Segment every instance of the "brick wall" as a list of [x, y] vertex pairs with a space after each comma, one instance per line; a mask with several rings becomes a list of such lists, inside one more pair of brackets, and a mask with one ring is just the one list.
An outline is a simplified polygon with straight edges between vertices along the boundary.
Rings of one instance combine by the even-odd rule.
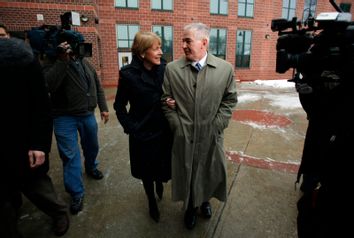
[[[93, 57], [89, 59], [97, 71], [98, 75], [100, 75], [101, 69], [101, 61], [98, 44], [98, 32], [96, 28], [95, 18], [98, 18], [95, 6], [88, 5], [88, 4], [97, 2], [87, 0], [71, 1], [67, 0], [65, 1], [16, 1], [0, 2], [0, 22], [5, 24], [8, 28], [9, 31], [15, 31], [20, 32], [29, 30], [33, 27], [39, 27], [43, 25], [53, 25], [60, 26], [61, 24], [60, 17], [64, 12], [73, 11], [77, 12], [81, 15], [87, 16], [90, 20], [86, 23], [81, 23], [81, 26], [71, 28], [82, 33], [87, 43], [92, 43], [93, 49]], [[41, 14], [43, 16], [43, 20], [37, 20], [37, 14]]]
[[[257, 0], [254, 9], [254, 18], [241, 18], [237, 16], [238, 0], [229, 0], [229, 11], [227, 16], [210, 15], [209, 10], [210, 0], [201, 0], [197, 1], [181, 0], [174, 0], [174, 10], [170, 12], [157, 11], [151, 10], [150, 1], [140, 1], [139, 9], [127, 9], [115, 8], [112, 0], [104, 0], [100, 2], [100, 8], [99, 13], [101, 21], [99, 26], [102, 43], [103, 65], [103, 77], [108, 84], [115, 84], [117, 79], [118, 65], [116, 39], [115, 24], [139, 24], [142, 31], [150, 31], [152, 25], [173, 25], [174, 47], [173, 53], [175, 60], [183, 55], [182, 45], [181, 43], [183, 26], [188, 23], [195, 22], [202, 22], [212, 27], [219, 27], [227, 29], [227, 45], [226, 60], [235, 66], [236, 52], [236, 33], [238, 29], [252, 30], [252, 38], [251, 63], [250, 68], [235, 68], [236, 79], [244, 81], [262, 79], [287, 79], [291, 78], [291, 71], [285, 74], [279, 74], [275, 72], [276, 50], [276, 41], [278, 37], [277, 33], [271, 31], [270, 27], [272, 19], [281, 17], [282, 0]], [[318, 0], [317, 12], [330, 11], [334, 11], [327, 0]], [[297, 0], [297, 16], [301, 18], [304, 5], [304, 0]]]
[[[173, 57], [177, 59], [183, 55], [181, 40], [183, 26], [188, 23], [195, 22], [202, 22], [212, 27], [227, 28], [227, 45], [226, 60], [235, 66], [236, 48], [236, 33], [239, 29], [252, 31], [251, 63], [250, 68], [235, 68], [236, 79], [243, 81], [262, 79], [283, 79], [292, 77], [290, 71], [286, 74], [279, 74], [275, 73], [276, 41], [278, 37], [277, 33], [271, 31], [270, 26], [272, 19], [281, 17], [282, 0], [255, 0], [254, 18], [241, 18], [237, 16], [238, 0], [228, 0], [228, 16], [214, 15], [209, 14], [210, 0], [174, 0], [174, 7], [172, 12], [151, 10], [150, 1], [146, 0], [140, 0], [139, 10], [114, 8], [114, 0], [82, 0], [42, 1], [14, 1], [0, 2], [0, 21], [6, 24], [10, 30], [26, 30], [33, 26], [38, 26], [42, 24], [60, 24], [59, 15], [67, 11], [76, 11], [89, 17], [90, 21], [74, 29], [83, 33], [87, 42], [93, 43], [93, 56], [91, 60], [101, 77], [104, 86], [116, 86], [118, 81], [118, 57], [115, 25], [119, 23], [132, 23], [140, 25], [140, 30], [149, 31], [153, 25], [173, 25], [174, 47]], [[317, 13], [334, 10], [327, 0], [318, 0]], [[305, 0], [297, 0], [296, 17], [301, 18]], [[338, 0], [336, 4], [343, 2], [352, 3], [351, 13], [354, 14], [354, 0]], [[36, 14], [43, 14], [45, 21], [37, 21]], [[99, 19], [99, 24], [95, 23], [94, 18]]]

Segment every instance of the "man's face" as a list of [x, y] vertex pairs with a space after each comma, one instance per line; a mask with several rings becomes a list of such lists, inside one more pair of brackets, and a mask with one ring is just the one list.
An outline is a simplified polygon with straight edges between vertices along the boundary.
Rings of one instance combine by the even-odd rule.
[[9, 36], [7, 32], [6, 32], [4, 28], [0, 27], [0, 38], [9, 38]]
[[205, 39], [198, 39], [195, 37], [195, 33], [192, 31], [186, 31], [183, 33], [183, 37], [182, 39], [183, 45], [182, 47], [184, 51], [186, 58], [191, 61], [197, 61], [204, 57], [207, 47], [207, 40]]

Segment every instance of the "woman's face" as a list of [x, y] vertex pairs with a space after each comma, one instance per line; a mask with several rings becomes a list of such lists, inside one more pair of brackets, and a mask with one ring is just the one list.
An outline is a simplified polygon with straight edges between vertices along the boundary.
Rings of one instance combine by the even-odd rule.
[[147, 49], [143, 57], [144, 65], [147, 69], [151, 69], [152, 67], [156, 65], [160, 65], [161, 61], [161, 58], [163, 53], [161, 48], [161, 44], [156, 40], [151, 47]]

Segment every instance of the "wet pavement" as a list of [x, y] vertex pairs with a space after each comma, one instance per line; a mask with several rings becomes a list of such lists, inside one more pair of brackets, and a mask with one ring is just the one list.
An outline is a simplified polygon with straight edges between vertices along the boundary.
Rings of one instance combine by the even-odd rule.
[[[111, 113], [110, 121], [106, 124], [99, 122], [99, 137], [100, 141], [99, 168], [104, 172], [105, 178], [97, 182], [83, 174], [86, 192], [83, 211], [76, 215], [70, 215], [71, 224], [68, 232], [62, 237], [79, 238], [104, 238], [127, 237], [131, 238], [170, 237], [185, 237], [226, 238], [230, 237], [251, 238], [296, 238], [296, 203], [301, 193], [293, 188], [300, 160], [307, 123], [306, 117], [300, 105], [294, 87], [276, 87], [253, 83], [238, 83], [239, 101], [229, 126], [225, 132], [225, 148], [227, 152], [228, 180], [229, 195], [226, 204], [212, 198], [213, 216], [209, 220], [199, 217], [195, 228], [191, 231], [184, 228], [182, 204], [171, 200], [171, 181], [165, 185], [164, 197], [158, 204], [161, 215], [160, 222], [156, 223], [149, 217], [147, 201], [141, 181], [132, 177], [130, 173], [128, 146], [128, 136], [124, 134], [112, 108], [115, 92], [114, 88], [105, 88]], [[55, 237], [51, 231], [51, 219], [24, 198], [19, 225], [24, 237]], [[50, 173], [59, 196], [69, 203], [71, 199], [64, 190], [62, 178], [62, 167], [54, 139], [50, 163]], [[96, 116], [100, 119], [97, 111]]]

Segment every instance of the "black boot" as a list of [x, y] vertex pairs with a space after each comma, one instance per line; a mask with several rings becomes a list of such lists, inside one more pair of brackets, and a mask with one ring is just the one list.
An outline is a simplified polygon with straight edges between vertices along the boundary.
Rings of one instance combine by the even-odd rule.
[[156, 193], [158, 196], [161, 201], [163, 197], [164, 186], [163, 188], [163, 183], [158, 181], [155, 182], [156, 189]]
[[147, 195], [149, 203], [149, 212], [150, 216], [155, 222], [159, 222], [160, 216], [160, 215], [156, 201], [154, 191], [154, 185], [152, 180], [144, 180], [143, 178], [143, 183], [146, 195]]
[[157, 206], [156, 199], [152, 200], [149, 200], [149, 212], [150, 216], [155, 222], [159, 222], [160, 216], [160, 214]]

